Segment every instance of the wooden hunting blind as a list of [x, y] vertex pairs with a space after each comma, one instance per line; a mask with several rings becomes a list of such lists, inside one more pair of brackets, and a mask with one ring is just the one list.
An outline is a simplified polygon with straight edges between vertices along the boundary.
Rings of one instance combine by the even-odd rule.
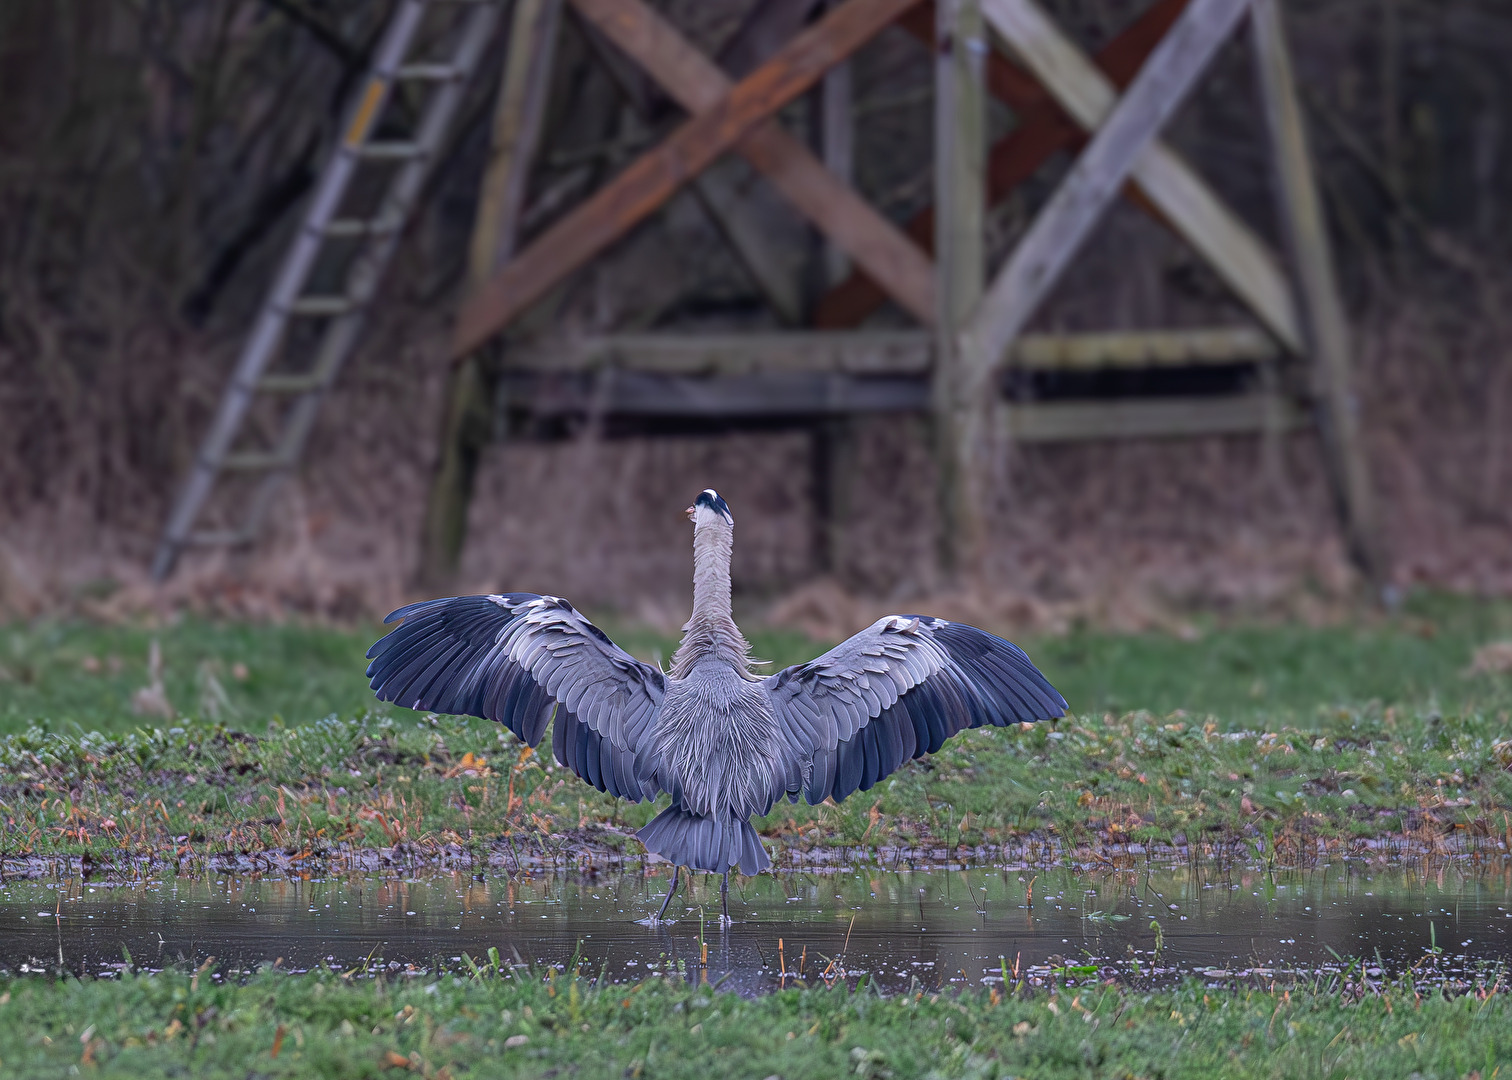
[[[981, 512], [1003, 442], [1264, 433], [1315, 422], [1351, 555], [1372, 580], [1383, 572], [1350, 372], [1350, 345], [1276, 0], [1157, 0], [1095, 56], [1089, 56], [1032, 0], [762, 0], [741, 28], [758, 59], [734, 76], [643, 0], [514, 0], [507, 21], [494, 3], [402, 0], [248, 345], [160, 544], [154, 572], [162, 578], [190, 545], [252, 541], [278, 481], [294, 467], [321, 398], [349, 351], [466, 80], [503, 22], [511, 24], [468, 265], [468, 291], [455, 324], [443, 440], [425, 520], [422, 576], [439, 588], [452, 576], [462, 546], [473, 471], [501, 411], [514, 434], [548, 432], [554, 419], [592, 416], [616, 432], [797, 425], [814, 431], [819, 510], [838, 514], [845, 504], [848, 417], [905, 412], [932, 418], [945, 567], [969, 567], [983, 543]], [[691, 184], [774, 312], [807, 328], [756, 332], [606, 334], [586, 340], [499, 343], [501, 331]], [[1206, 264], [1251, 317], [1247, 325], [1070, 334], [1028, 333], [1031, 320], [1111, 204], [1122, 196], [1171, 230]], [[542, 143], [563, 11], [570, 11], [620, 80], [631, 64], [687, 114], [663, 138], [527, 243], [518, 243], [533, 162]], [[849, 181], [854, 133], [848, 58], [894, 23], [933, 50], [933, 204], [899, 226], [867, 202]], [[1221, 49], [1242, 32], [1249, 40], [1286, 257], [1281, 259], [1160, 136]], [[1019, 401], [1004, 394], [1007, 375], [1249, 366], [1261, 377], [1210, 394]], [[834, 282], [809, 304], [747, 205], [708, 169], [724, 156], [739, 155], [826, 239]], [[990, 278], [986, 234], [989, 213], [1059, 151], [1077, 157]], [[393, 87], [408, 80], [435, 86], [411, 139], [376, 142], [372, 133]], [[261, 477], [235, 529], [197, 528], [221, 476], [234, 469]], [[292, 397], [280, 440], [271, 448], [243, 449], [245, 415], [257, 394]], [[381, 200], [361, 211], [343, 207], [353, 172], [374, 160], [398, 164]], [[409, 58], [426, 16], [445, 7], [455, 21], [444, 61]], [[817, 87], [817, 147], [790, 134], [777, 114]], [[327, 245], [350, 245], [330, 291], [313, 292], [312, 268]], [[313, 360], [288, 359], [291, 320], [312, 320]], [[888, 300], [917, 324], [913, 330], [861, 325]], [[989, 95], [1012, 111], [1013, 127], [989, 145]]]

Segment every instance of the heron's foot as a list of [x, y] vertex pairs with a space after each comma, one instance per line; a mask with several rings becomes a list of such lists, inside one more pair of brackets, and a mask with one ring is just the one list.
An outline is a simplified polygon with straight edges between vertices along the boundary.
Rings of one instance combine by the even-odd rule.
[[721, 914], [718, 918], [718, 924], [722, 927], [729, 927], [733, 925], [734, 920], [727, 914]]

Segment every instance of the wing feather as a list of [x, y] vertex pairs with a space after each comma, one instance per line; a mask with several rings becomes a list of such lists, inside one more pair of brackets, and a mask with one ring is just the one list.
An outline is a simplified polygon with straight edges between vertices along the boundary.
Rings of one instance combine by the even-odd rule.
[[1067, 703], [1016, 645], [976, 628], [925, 616], [889, 615], [815, 660], [776, 673], [764, 682], [785, 743], [785, 756], [805, 775], [804, 794], [810, 803], [843, 798], [857, 790], [867, 790], [907, 760], [938, 751], [949, 737], [967, 728], [1051, 719], [1065, 714]]
[[662, 672], [629, 656], [563, 599], [524, 593], [446, 598], [407, 605], [384, 620], [401, 624], [369, 650], [368, 676], [376, 696], [408, 707], [498, 720], [529, 745], [538, 745], [554, 715], [553, 749], [559, 761], [595, 787], [637, 801], [655, 797], [660, 789], [647, 735], [664, 698], [666, 685]]

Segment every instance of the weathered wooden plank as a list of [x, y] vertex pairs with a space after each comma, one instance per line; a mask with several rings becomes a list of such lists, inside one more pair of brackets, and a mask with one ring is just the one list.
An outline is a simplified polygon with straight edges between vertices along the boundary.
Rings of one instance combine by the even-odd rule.
[[[715, 58], [718, 68], [736, 78], [741, 78], [765, 61], [806, 25], [818, 4], [818, 0], [762, 0], [750, 6], [740, 25], [721, 46]], [[839, 6], [834, 1], [827, 6]]]
[[1083, 370], [1261, 363], [1279, 358], [1281, 350], [1271, 335], [1249, 327], [1227, 327], [1223, 328], [1170, 331], [1108, 332], [1067, 335], [1023, 335], [1011, 349], [1013, 366], [1031, 370]]
[[[904, 233], [866, 203], [844, 179], [829, 170], [803, 144], [786, 133], [774, 119], [759, 124], [733, 147], [766, 176], [799, 211], [861, 266], [906, 309], [927, 324], [934, 319], [932, 271], [928, 257]], [[717, 106], [731, 91], [731, 80], [669, 23], [640, 0], [573, 0], [575, 9], [653, 76], [682, 107], [697, 115]]]
[[[463, 308], [455, 331], [452, 354], [461, 356], [494, 333], [563, 278], [655, 211], [670, 195], [774, 113], [814, 85], [828, 68], [841, 61], [916, 0], [850, 0], [796, 37], [713, 106], [686, 121], [662, 143], [626, 168], [611, 182], [542, 235], [519, 257], [502, 268]], [[773, 171], [779, 187], [802, 170], [792, 160], [774, 161], [752, 160], [763, 171]], [[816, 172], [827, 177], [827, 172], [815, 161]]]
[[[1011, 255], [962, 336], [962, 351], [977, 386], [983, 386], [1012, 341], [1016, 338], [1131, 173], [1139, 157], [1181, 103], [1247, 9], [1248, 0], [1193, 0], [1155, 51]], [[983, 0], [988, 13], [1020, 8], [1030, 0]]]
[[[650, 373], [705, 376], [804, 371], [858, 375], [927, 375], [932, 371], [934, 342], [931, 332], [918, 330], [794, 331], [719, 334], [637, 333], [605, 335], [566, 342], [546, 340], [511, 356], [510, 368], [521, 371], [568, 374], [607, 367]], [[1010, 363], [1023, 370], [1060, 371], [1263, 363], [1279, 358], [1280, 349], [1272, 336], [1248, 326], [1179, 330], [1127, 331], [1078, 334], [1025, 334], [1015, 342]]]
[[[853, 185], [854, 157], [853, 76], [851, 62], [846, 61], [827, 72], [820, 85], [819, 120], [822, 160], [826, 169], [847, 186]], [[826, 244], [824, 272], [826, 285], [835, 285], [850, 273], [850, 262], [843, 248], [831, 241]], [[824, 452], [821, 457], [834, 456]]]
[[1258, 393], [1215, 397], [1128, 399], [1118, 401], [1076, 402], [1046, 402], [1006, 406], [1015, 441], [1031, 443], [1148, 438], [1175, 438], [1251, 434], [1277, 428], [1284, 430], [1299, 425], [1302, 419], [1285, 400]]
[[493, 124], [490, 154], [480, 189], [477, 213], [469, 251], [468, 276], [470, 289], [480, 287], [515, 251], [518, 222], [525, 199], [530, 168], [538, 146], [551, 79], [562, 0], [516, 0]]
[[1344, 531], [1352, 557], [1375, 587], [1387, 583], [1389, 570], [1383, 547], [1369, 466], [1361, 436], [1358, 399], [1353, 386], [1349, 329], [1338, 289], [1324, 215], [1313, 174], [1302, 115], [1297, 101], [1281, 13], [1275, 0], [1254, 0], [1252, 19], [1254, 55], [1276, 168], [1281, 215], [1306, 311], [1315, 370], [1321, 431], [1344, 521]]
[[985, 281], [985, 193], [986, 109], [985, 64], [988, 46], [977, 0], [936, 0], [935, 71], [935, 232], [937, 320], [932, 395], [936, 489], [941, 523], [937, 547], [941, 569], [950, 576], [975, 563], [985, 537], [982, 513], [989, 487], [983, 474], [989, 455], [983, 453], [997, 396], [971, 393], [973, 382], [959, 348], [960, 334], [982, 298]]
[[[988, 58], [988, 86], [991, 93], [1014, 109], [1018, 122], [1015, 129], [991, 147], [987, 167], [988, 203], [995, 206], [1044, 165], [1057, 152], [1085, 145], [1085, 130], [1068, 116], [1053, 97], [999, 52], [993, 51]], [[1095, 55], [1096, 62], [1117, 88], [1124, 89], [1189, 0], [1158, 0]], [[857, 325], [884, 302], [887, 295], [857, 267], [845, 281], [830, 289], [815, 305], [814, 324], [827, 330]], [[925, 4], [904, 15], [897, 24], [932, 46], [933, 21]], [[915, 215], [904, 228], [909, 236], [932, 252], [933, 208], [928, 206]], [[1136, 204], [1148, 208], [1149, 202], [1141, 196]]]
[[[857, 415], [920, 414], [929, 409], [929, 380], [923, 376], [865, 376], [796, 372], [707, 377], [695, 377], [615, 370], [609, 379], [592, 372], [550, 375], [512, 370], [505, 375], [511, 404], [538, 418], [581, 417], [591, 412], [602, 417], [674, 420], [792, 420], [797, 422]], [[1029, 443], [1246, 434], [1297, 427], [1304, 420], [1286, 400], [1260, 392], [1216, 397], [1135, 398], [1111, 401], [1059, 401], [1007, 404], [1005, 408], [1016, 440]]]
[[847, 541], [853, 524], [855, 505], [855, 489], [860, 467], [854, 418], [840, 415], [823, 420], [813, 426], [811, 458], [815, 532], [813, 539], [816, 562], [821, 570], [842, 582], [846, 581], [849, 564]]
[[[1255, 233], [1232, 214], [1206, 184], [1179, 156], [1157, 141], [1142, 154], [1133, 169], [1133, 180], [1166, 222], [1206, 260], [1233, 291], [1289, 349], [1301, 350], [1302, 335], [1293, 298], [1278, 263]], [[1032, 0], [983, 0], [985, 13], [1021, 63], [1034, 74], [1078, 123], [1088, 130], [1096, 130], [1111, 113], [1118, 99], [1115, 87]]]
[[854, 374], [927, 374], [931, 363], [931, 340], [927, 331], [867, 331], [839, 332], [787, 331], [782, 332], [705, 334], [647, 333], [609, 335], [566, 343], [547, 341], [520, 355], [512, 366], [536, 372], [574, 372], [609, 366], [650, 373], [700, 375], [809, 371]]
[[[469, 250], [468, 291], [479, 289], [514, 252], [530, 173], [539, 145], [548, 100], [561, 14], [561, 0], [516, 0], [491, 136], [490, 154], [481, 187]], [[421, 529], [418, 583], [443, 592], [455, 576], [465, 542], [468, 512], [478, 463], [490, 432], [494, 402], [494, 365], [472, 351], [448, 371], [436, 465], [430, 481]]]
[[794, 371], [709, 377], [660, 374], [612, 369], [613, 376], [604, 384], [593, 371], [568, 375], [510, 371], [505, 374], [511, 403], [517, 403], [536, 416], [583, 415], [591, 406], [606, 416], [705, 419], [716, 418], [812, 418], [851, 414], [920, 412], [927, 406], [927, 381], [921, 376], [859, 376], [831, 373]]
[[[847, 544], [853, 521], [859, 470], [856, 422], [850, 417], [833, 417], [813, 425], [810, 464], [814, 529], [812, 540], [817, 568], [844, 583], [850, 563]], [[848, 186], [854, 185], [855, 148], [854, 87], [852, 61], [847, 61], [828, 71], [820, 85], [819, 122], [822, 160], [827, 170]], [[823, 253], [823, 280], [828, 287], [840, 283], [851, 273], [851, 262], [842, 247], [828, 240]], [[842, 0], [827, 0], [831, 8]]]
[[[750, 198], [750, 165], [732, 156], [725, 156], [703, 171], [692, 183], [692, 192], [782, 324], [795, 327], [805, 320], [802, 274], [807, 252], [807, 228], [802, 218], [787, 207], [760, 206]], [[644, 123], [654, 124], [658, 107], [666, 106], [665, 94], [641, 68], [580, 13], [576, 22], [599, 62]], [[750, 54], [753, 42], [765, 39], [759, 31], [778, 15], [789, 15], [794, 5], [790, 2], [760, 8], [742, 30], [739, 53]], [[756, 56], [749, 68], [767, 57]], [[782, 37], [791, 36], [799, 22]], [[780, 220], [785, 209], [789, 220]]]

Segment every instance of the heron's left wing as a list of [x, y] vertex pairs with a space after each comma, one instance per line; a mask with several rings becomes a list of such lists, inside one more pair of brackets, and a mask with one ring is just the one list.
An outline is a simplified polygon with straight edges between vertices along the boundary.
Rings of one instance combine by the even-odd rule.
[[659, 793], [654, 764], [641, 759], [651, 752], [653, 724], [665, 693], [665, 678], [659, 670], [628, 655], [562, 598], [524, 593], [444, 598], [417, 603], [392, 612], [384, 622], [404, 621], [368, 651], [368, 674], [375, 695], [405, 707], [449, 714], [467, 714], [500, 721], [530, 746], [537, 745], [555, 714], [553, 745], [557, 760], [600, 790], [641, 802]]
[[807, 777], [805, 796], [812, 805], [831, 797], [838, 801], [857, 790], [866, 790], [909, 759], [938, 751], [948, 737], [968, 728], [1056, 718], [1064, 714], [1067, 704], [1018, 646], [975, 627], [926, 616], [889, 615], [814, 660], [774, 674], [764, 684], [780, 726], [788, 756], [799, 760]]

